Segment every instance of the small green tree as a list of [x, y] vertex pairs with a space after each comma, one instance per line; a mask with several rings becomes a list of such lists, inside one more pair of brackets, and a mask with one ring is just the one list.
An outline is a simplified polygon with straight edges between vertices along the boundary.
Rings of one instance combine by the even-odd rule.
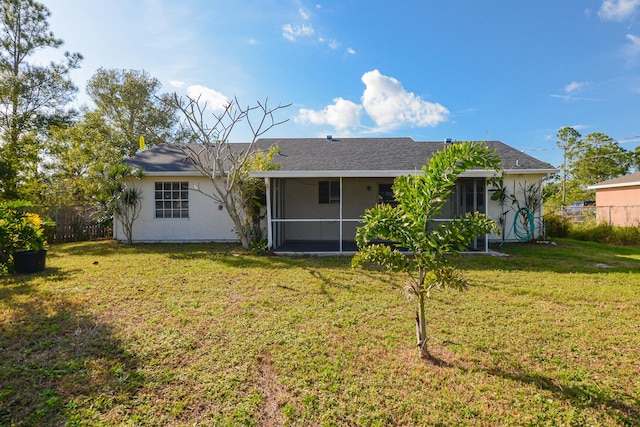
[[[498, 231], [495, 221], [480, 212], [468, 213], [447, 222], [434, 221], [445, 206], [460, 174], [472, 168], [499, 170], [499, 158], [483, 144], [463, 142], [446, 146], [432, 157], [427, 165], [422, 168], [422, 174], [402, 176], [395, 179], [393, 189], [396, 205], [381, 204], [367, 210], [363, 217], [363, 226], [357, 229], [356, 239], [360, 252], [354, 256], [351, 264], [355, 267], [378, 265], [390, 271], [407, 273], [410, 279], [406, 289], [417, 298], [416, 324], [419, 353], [421, 358], [428, 358], [425, 301], [435, 289], [451, 288], [462, 290], [469, 284], [459, 271], [447, 264], [447, 255], [464, 251], [476, 236]], [[384, 243], [375, 243], [379, 239]]]
[[[98, 199], [98, 204], [102, 208], [106, 215], [111, 215], [120, 222], [128, 244], [133, 244], [133, 225], [140, 213], [141, 209], [141, 190], [133, 184], [134, 180], [138, 180], [143, 178], [144, 174], [142, 170], [138, 169], [134, 171], [128, 164], [121, 163], [110, 166], [105, 171], [105, 182], [103, 190]], [[114, 222], [114, 227], [118, 226]]]
[[245, 216], [244, 217], [243, 228], [250, 242], [250, 247], [258, 251], [262, 251], [266, 250], [267, 246], [261, 225], [266, 188], [264, 179], [250, 177], [250, 171], [263, 171], [278, 170], [281, 166], [273, 161], [274, 157], [280, 152], [278, 145], [274, 145], [265, 151], [256, 151], [241, 168], [236, 171], [238, 184], [236, 194], [239, 200], [239, 204], [244, 205]]

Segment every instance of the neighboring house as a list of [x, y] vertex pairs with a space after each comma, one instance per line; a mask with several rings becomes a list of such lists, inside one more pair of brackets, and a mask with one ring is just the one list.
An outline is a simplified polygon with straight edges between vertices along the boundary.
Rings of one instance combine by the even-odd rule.
[[[270, 248], [278, 252], [349, 252], [355, 250], [355, 232], [364, 210], [381, 202], [393, 203], [392, 183], [395, 177], [405, 174], [418, 173], [436, 151], [442, 148], [446, 142], [419, 142], [409, 138], [325, 138], [261, 139], [255, 145], [260, 150], [277, 144], [281, 150], [274, 162], [281, 164], [278, 171], [252, 171], [252, 176], [265, 179], [267, 190], [265, 224]], [[146, 176], [141, 185], [143, 201], [142, 213], [133, 228], [133, 240], [137, 242], [168, 241], [226, 241], [237, 240], [231, 221], [225, 211], [194, 188], [206, 191], [213, 186], [207, 179], [198, 174], [178, 146], [163, 144], [139, 153], [127, 161], [134, 167], [144, 169]], [[488, 179], [495, 176], [495, 171], [471, 170], [462, 175], [442, 214], [442, 222], [466, 212], [481, 211], [499, 221], [501, 211], [497, 203], [490, 200]], [[499, 141], [486, 141], [486, 145], [494, 149], [500, 158], [505, 187], [523, 201], [522, 187], [537, 183], [557, 169]], [[478, 250], [487, 250], [488, 240], [500, 240], [498, 235], [478, 236], [472, 247]], [[506, 220], [509, 226], [513, 220], [514, 212], [509, 213]], [[541, 208], [534, 214], [540, 224], [542, 212]], [[115, 238], [123, 239], [121, 232]]]
[[640, 172], [627, 175], [595, 184], [588, 188], [596, 191], [596, 220], [599, 222], [605, 222], [610, 225], [617, 226], [640, 226]]

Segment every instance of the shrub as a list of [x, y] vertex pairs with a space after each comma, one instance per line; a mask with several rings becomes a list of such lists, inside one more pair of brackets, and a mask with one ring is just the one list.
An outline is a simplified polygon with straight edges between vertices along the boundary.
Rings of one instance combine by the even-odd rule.
[[570, 221], [566, 217], [553, 213], [551, 213], [544, 216], [544, 228], [546, 237], [555, 237], [560, 238], [567, 237], [569, 233], [571, 226]]
[[576, 240], [591, 241], [602, 243], [621, 245], [640, 245], [640, 227], [621, 227], [608, 225], [605, 223], [594, 224], [596, 223], [586, 223], [582, 225], [575, 224], [570, 227], [568, 237]]
[[0, 204], [0, 272], [10, 272], [12, 268], [12, 256], [14, 252], [22, 250], [31, 251], [38, 251], [44, 249], [45, 245], [43, 222], [38, 214], [25, 212], [24, 208], [30, 205], [26, 202], [7, 202]]

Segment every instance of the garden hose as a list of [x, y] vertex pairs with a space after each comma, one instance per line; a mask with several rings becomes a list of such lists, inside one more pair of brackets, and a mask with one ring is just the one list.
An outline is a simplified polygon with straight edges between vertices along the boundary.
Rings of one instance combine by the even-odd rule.
[[[519, 209], [516, 213], [511, 228], [499, 246], [502, 247], [512, 233], [517, 238], [519, 242], [527, 242], [533, 239], [535, 227], [535, 219], [533, 213], [528, 208], [524, 207]], [[518, 220], [521, 215], [526, 218], [526, 223], [524, 220], [521, 224]]]

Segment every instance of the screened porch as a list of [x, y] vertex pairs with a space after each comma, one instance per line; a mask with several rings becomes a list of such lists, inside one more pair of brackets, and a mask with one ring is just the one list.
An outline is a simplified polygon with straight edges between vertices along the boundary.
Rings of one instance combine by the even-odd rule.
[[[296, 177], [265, 177], [267, 185], [267, 232], [270, 249], [278, 253], [353, 253], [357, 251], [355, 235], [364, 211], [378, 203], [394, 203], [392, 187], [394, 177], [357, 177], [331, 176], [325, 177], [300, 176]], [[467, 177], [459, 180], [440, 217], [435, 220], [447, 221], [454, 217], [467, 212], [477, 212], [486, 213], [487, 192], [486, 177]], [[478, 236], [470, 246], [469, 250], [480, 251], [488, 251], [488, 236]]]

